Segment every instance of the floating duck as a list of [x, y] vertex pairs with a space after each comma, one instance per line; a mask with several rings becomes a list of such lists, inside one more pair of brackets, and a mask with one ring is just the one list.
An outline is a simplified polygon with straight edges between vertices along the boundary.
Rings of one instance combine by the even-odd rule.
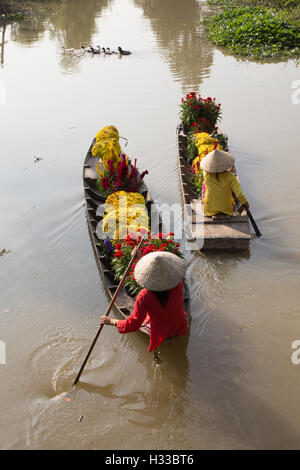
[[89, 52], [89, 50], [91, 46], [90, 45], [87, 49], [83, 44], [82, 46], [81, 44], [80, 49], [82, 52], [82, 53]]
[[113, 51], [111, 51], [109, 47], [106, 48], [102, 47], [102, 50], [105, 55], [110, 55], [116, 53]]
[[94, 49], [92, 45], [89, 46], [89, 47], [85, 49], [85, 52], [92, 53]]
[[81, 55], [85, 53], [86, 51], [85, 47], [84, 46], [80, 46], [80, 48], [78, 49], [76, 49], [72, 52], [76, 55]]
[[62, 48], [64, 53], [72, 53], [76, 50], [73, 48], [67, 49], [63, 46]]
[[129, 51], [123, 50], [119, 45], [118, 50], [119, 54], [122, 55], [129, 55], [132, 53]]
[[99, 54], [101, 53], [101, 49], [99, 45], [96, 46], [97, 48], [98, 49], [92, 48], [92, 54]]
[[86, 50], [84, 46], [80, 46], [80, 48], [78, 49], [73, 48], [67, 49], [63, 46], [62, 48], [64, 53], [65, 53], [82, 54], [89, 51], [88, 50], [87, 48]]

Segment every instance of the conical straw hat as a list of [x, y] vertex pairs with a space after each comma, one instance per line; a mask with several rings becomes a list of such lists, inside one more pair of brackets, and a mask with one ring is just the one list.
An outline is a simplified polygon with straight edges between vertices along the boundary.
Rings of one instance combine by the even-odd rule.
[[185, 265], [183, 260], [176, 255], [168, 252], [158, 252], [149, 253], [141, 258], [136, 265], [134, 272], [134, 275], [137, 283], [142, 287], [152, 291], [161, 291], [168, 290], [176, 286], [183, 280], [185, 271]]
[[204, 157], [201, 161], [200, 165], [201, 169], [208, 173], [218, 173], [223, 172], [231, 168], [234, 164], [235, 159], [231, 153], [216, 149], [211, 152]]

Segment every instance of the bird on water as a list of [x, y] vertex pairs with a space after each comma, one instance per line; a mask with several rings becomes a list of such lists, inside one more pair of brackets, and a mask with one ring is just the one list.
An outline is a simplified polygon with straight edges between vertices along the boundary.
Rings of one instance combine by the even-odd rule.
[[130, 55], [131, 53], [132, 52], [124, 50], [120, 47], [122, 46], [119, 46], [118, 49], [119, 54], [122, 55]]
[[101, 49], [99, 45], [95, 46], [98, 48], [94, 49], [96, 48], [92, 48], [93, 50], [92, 49], [92, 54], [99, 54], [101, 53]]

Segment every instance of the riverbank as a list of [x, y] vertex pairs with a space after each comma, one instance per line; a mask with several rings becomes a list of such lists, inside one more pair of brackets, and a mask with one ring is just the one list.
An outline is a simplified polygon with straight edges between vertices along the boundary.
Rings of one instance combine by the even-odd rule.
[[0, 0], [0, 22], [5, 23], [9, 23], [15, 21], [21, 20], [26, 18], [32, 16], [33, 12], [39, 12], [40, 8], [44, 9], [46, 4], [49, 3], [49, 0]]
[[209, 40], [215, 45], [222, 47], [235, 55], [246, 56], [257, 59], [261, 59], [276, 58], [274, 59], [300, 58], [300, 6], [298, 1], [292, 0], [271, 0], [262, 2], [261, 0], [206, 0], [208, 5], [220, 7], [221, 10], [214, 16], [203, 21], [206, 27]]

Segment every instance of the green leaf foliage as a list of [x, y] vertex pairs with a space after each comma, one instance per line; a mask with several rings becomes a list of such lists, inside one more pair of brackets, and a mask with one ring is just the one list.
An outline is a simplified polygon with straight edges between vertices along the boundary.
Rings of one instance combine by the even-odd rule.
[[208, 28], [208, 37], [215, 45], [224, 47], [228, 49], [233, 53], [245, 56], [251, 56], [256, 58], [281, 57], [300, 57], [300, 30], [290, 22], [286, 12], [267, 8], [243, 6], [241, 7], [225, 7], [222, 13], [204, 21]]

